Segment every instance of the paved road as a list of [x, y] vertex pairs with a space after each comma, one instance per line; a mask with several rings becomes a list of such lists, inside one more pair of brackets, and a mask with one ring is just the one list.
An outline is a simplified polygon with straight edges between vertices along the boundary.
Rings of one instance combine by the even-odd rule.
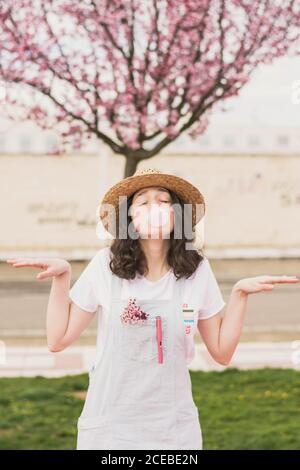
[[[51, 285], [51, 280], [37, 281], [35, 277], [39, 270], [34, 268], [14, 268], [4, 263], [0, 263], [0, 339], [4, 339], [7, 345], [16, 345], [20, 344], [41, 345], [45, 344], [45, 320], [48, 297]], [[273, 291], [249, 295], [247, 312], [241, 341], [288, 341], [300, 339], [300, 283], [296, 285], [276, 285]], [[225, 299], [227, 301], [233, 284], [240, 278], [265, 274], [279, 274], [300, 275], [300, 259], [286, 259], [270, 260], [266, 259], [230, 260], [211, 260], [211, 264]], [[85, 344], [94, 344], [97, 321], [96, 315], [90, 326], [76, 342], [76, 345]], [[83, 269], [86, 263], [72, 262], [72, 284]]]

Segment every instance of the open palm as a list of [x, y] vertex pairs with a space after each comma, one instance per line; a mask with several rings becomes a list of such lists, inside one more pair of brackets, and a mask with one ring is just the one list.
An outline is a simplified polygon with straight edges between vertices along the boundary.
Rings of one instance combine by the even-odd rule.
[[297, 276], [279, 275], [262, 275], [256, 277], [246, 278], [242, 279], [237, 282], [235, 286], [236, 290], [246, 294], [257, 293], [263, 291], [269, 291], [273, 289], [275, 284], [293, 284], [299, 282], [299, 278]]
[[12, 259], [6, 259], [6, 262], [14, 267], [34, 267], [43, 269], [43, 271], [37, 274], [36, 279], [41, 280], [45, 279], [49, 277], [55, 277], [60, 275], [69, 270], [70, 270], [70, 264], [65, 260], [57, 258], [14, 258]]

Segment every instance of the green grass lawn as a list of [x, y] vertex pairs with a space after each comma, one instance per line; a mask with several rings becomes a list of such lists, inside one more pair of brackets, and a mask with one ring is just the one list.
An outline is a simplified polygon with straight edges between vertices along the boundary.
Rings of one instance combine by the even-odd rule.
[[[292, 369], [277, 369], [271, 368], [248, 370], [240, 370], [229, 367], [221, 372], [212, 372], [190, 371], [192, 382], [194, 399], [198, 407], [203, 436], [204, 449], [300, 449], [300, 372]], [[88, 374], [68, 376], [60, 378], [0, 378], [0, 449], [76, 449], [77, 420], [83, 406], [83, 401], [79, 391], [85, 391], [88, 385]]]

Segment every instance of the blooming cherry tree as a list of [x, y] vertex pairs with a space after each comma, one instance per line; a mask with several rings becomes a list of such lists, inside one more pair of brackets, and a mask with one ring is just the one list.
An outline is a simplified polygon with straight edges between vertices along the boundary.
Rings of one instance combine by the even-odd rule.
[[56, 129], [62, 139], [56, 153], [63, 153], [68, 143], [79, 149], [85, 140], [94, 135], [110, 147], [113, 151], [126, 157], [125, 176], [132, 175], [140, 161], [154, 156], [185, 131], [194, 139], [205, 131], [210, 113], [215, 103], [238, 94], [259, 63], [271, 63], [275, 58], [288, 54], [298, 54], [300, 39], [300, 0], [67, 0], [7, 0], [0, 3], [0, 78], [6, 87], [5, 110], [11, 119], [34, 119], [43, 129]]

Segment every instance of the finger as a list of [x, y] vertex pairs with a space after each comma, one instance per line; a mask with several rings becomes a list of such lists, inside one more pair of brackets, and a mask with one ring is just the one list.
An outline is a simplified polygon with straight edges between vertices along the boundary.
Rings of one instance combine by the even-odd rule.
[[299, 280], [300, 279], [296, 276], [293, 276], [284, 275], [280, 276], [271, 276], [263, 277], [260, 282], [267, 283], [272, 283], [289, 282], [298, 282]]
[[43, 271], [37, 274], [37, 279], [42, 279], [52, 276], [54, 276], [54, 272], [53, 269], [48, 269], [45, 271]]
[[25, 266], [32, 267], [39, 267], [37, 268], [45, 267], [45, 265], [40, 263], [38, 263], [35, 261], [29, 261], [25, 260], [27, 261], [18, 261], [13, 263], [13, 266], [16, 267], [21, 267]]
[[31, 258], [14, 258], [10, 259], [7, 259], [7, 261], [14, 262], [19, 261], [17, 262], [22, 261], [30, 261], [33, 259]]
[[50, 276], [49, 272], [48, 274], [44, 273], [39, 273], [39, 275], [38, 273], [36, 277], [38, 281], [39, 280], [42, 280]]
[[287, 277], [279, 279], [280, 280], [276, 280], [273, 282], [278, 283], [295, 283], [299, 282], [299, 279], [297, 278], [287, 276]]
[[28, 262], [28, 260], [17, 258], [16, 259], [8, 260], [6, 261], [9, 263], [13, 264], [23, 262]]
[[273, 284], [261, 284], [261, 288], [262, 286], [264, 290], [271, 290], [275, 287], [274, 286]]
[[[34, 266], [33, 265], [26, 262], [15, 262], [17, 263], [13, 263], [12, 266], [15, 267], [36, 267]], [[40, 268], [42, 266], [35, 266]]]
[[13, 265], [11, 266], [16, 267], [21, 267], [28, 266], [28, 263], [15, 262], [11, 264]]

